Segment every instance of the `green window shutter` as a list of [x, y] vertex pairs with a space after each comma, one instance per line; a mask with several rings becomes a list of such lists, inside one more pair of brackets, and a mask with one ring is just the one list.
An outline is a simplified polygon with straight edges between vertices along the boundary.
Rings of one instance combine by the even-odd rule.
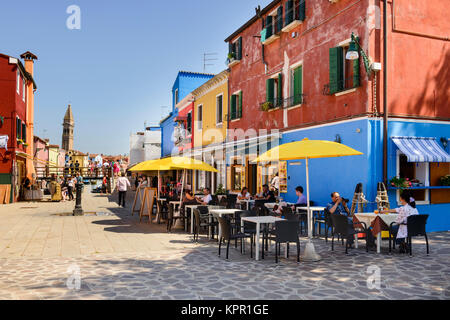
[[266, 21], [266, 39], [270, 38], [273, 34], [273, 20], [272, 16], [267, 16]]
[[233, 44], [230, 40], [229, 45], [229, 54], [232, 54], [233, 52]]
[[281, 32], [281, 31], [283, 27], [283, 8], [281, 5], [277, 10], [277, 24], [276, 22], [277, 29], [277, 33]]
[[239, 37], [237, 45], [238, 45], [237, 52], [237, 60], [241, 60], [242, 58], [242, 37]]
[[242, 90], [239, 94], [239, 101], [238, 114], [238, 118], [242, 118], [243, 101], [243, 94]]
[[21, 139], [21, 123], [20, 119], [16, 118], [16, 131], [17, 139]]
[[294, 90], [293, 105], [297, 105], [302, 103], [302, 67], [300, 67], [294, 70]]
[[300, 0], [299, 9], [299, 19], [300, 21], [304, 21], [306, 17], [306, 6], [305, 1], [307, 0]]
[[293, 6], [294, 2], [293, 0], [290, 0], [286, 2], [285, 13], [285, 26], [286, 26], [293, 22], [294, 16]]
[[[359, 87], [360, 85], [360, 58], [359, 58], [353, 61], [353, 87]], [[359, 42], [359, 37], [357, 37], [357, 41]]]
[[236, 95], [231, 95], [230, 104], [230, 108], [231, 118], [232, 120], [237, 118], [236, 115]]
[[22, 123], [22, 139], [25, 143], [26, 141], [26, 124], [24, 123]]
[[278, 98], [277, 105], [280, 106], [282, 105], [283, 97], [283, 85], [282, 78], [283, 80], [282, 74], [281, 72], [278, 76], [277, 94]]
[[344, 84], [342, 79], [343, 75], [343, 47], [336, 47], [334, 48], [330, 48], [329, 52], [330, 68], [329, 72], [330, 80], [329, 87], [330, 85], [330, 94], [333, 94], [342, 90]]
[[274, 79], [267, 79], [266, 84], [266, 101], [274, 103]]

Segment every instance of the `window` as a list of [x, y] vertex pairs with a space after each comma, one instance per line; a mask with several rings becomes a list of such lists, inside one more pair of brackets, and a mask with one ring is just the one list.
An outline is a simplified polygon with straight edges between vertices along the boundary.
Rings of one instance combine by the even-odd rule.
[[200, 105], [198, 107], [198, 128], [196, 129], [201, 130], [203, 129], [202, 123], [203, 113], [202, 111], [203, 107], [204, 106]]
[[303, 100], [303, 68], [302, 66], [298, 66], [291, 69], [290, 74], [290, 97], [288, 103], [288, 107], [293, 106], [295, 106], [301, 104]]
[[23, 81], [23, 100], [25, 103], [26, 89], [26, 83], [27, 82]]
[[243, 92], [241, 91], [237, 93], [236, 93], [231, 96], [230, 102], [230, 106], [231, 120], [239, 119], [242, 118], [243, 97]]
[[347, 60], [346, 57], [349, 48], [349, 44], [347, 44], [342, 46], [331, 48], [329, 53], [330, 59], [330, 74], [329, 93], [333, 94], [350, 89], [355, 88], [360, 86], [360, 59], [354, 60]]
[[285, 17], [284, 26], [286, 27], [290, 25], [292, 23], [297, 22], [297, 26], [298, 25], [298, 21], [304, 21], [305, 19], [306, 6], [305, 3], [306, 0], [290, 0], [286, 2], [285, 13]]
[[236, 41], [232, 42], [229, 43], [229, 54], [228, 59], [230, 63], [234, 61], [240, 61], [242, 58], [242, 37], [239, 37]]
[[16, 139], [21, 139], [21, 129], [22, 129], [20, 117], [19, 119], [17, 116], [16, 121]]
[[277, 75], [275, 76], [277, 77], [271, 78], [266, 80], [266, 102], [270, 102], [270, 108], [274, 108], [282, 106], [283, 105], [282, 88], [283, 90], [282, 83], [282, 75], [281, 73]]
[[223, 94], [220, 94], [220, 95], [216, 97], [216, 124], [222, 124], [223, 120]]
[[20, 94], [20, 81], [21, 79], [19, 69], [17, 72], [17, 94], [21, 95]]
[[187, 115], [187, 124], [186, 126], [187, 134], [189, 137], [192, 133], [192, 112], [189, 112]]
[[26, 141], [26, 125], [23, 121], [21, 124], [22, 128], [21, 129], [21, 138], [25, 143]]
[[[397, 176], [401, 178], [408, 178], [412, 182], [420, 183], [423, 186], [429, 186], [429, 163], [420, 163], [408, 162], [407, 156], [402, 153], [398, 150], [397, 157]], [[421, 189], [419, 190], [410, 190], [414, 199], [415, 199], [418, 204], [429, 204], [429, 190], [425, 189]], [[400, 202], [399, 198], [401, 191], [397, 191], [397, 201]]]
[[179, 88], [175, 89], [174, 97], [175, 105], [177, 105], [179, 101], [179, 89], [177, 89]]

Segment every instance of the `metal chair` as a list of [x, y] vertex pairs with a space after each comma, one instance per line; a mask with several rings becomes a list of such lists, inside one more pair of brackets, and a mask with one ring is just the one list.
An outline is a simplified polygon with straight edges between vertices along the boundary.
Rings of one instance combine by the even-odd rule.
[[[351, 236], [348, 220], [347, 216], [342, 215], [338, 214], [332, 214], [330, 215], [333, 226], [332, 237], [332, 251], [334, 251], [334, 239], [335, 233], [342, 237], [342, 241], [345, 237], [345, 253], [348, 254], [348, 237]], [[363, 222], [351, 223], [355, 227], [355, 233], [364, 233], [366, 241], [366, 251], [367, 253], [369, 248], [368, 243], [368, 237], [367, 233], [369, 232], [365, 223]], [[357, 230], [359, 225], [363, 226], [363, 230]]]
[[232, 227], [230, 222], [228, 219], [221, 217], [217, 217], [218, 221], [220, 225], [221, 231], [221, 236], [219, 240], [219, 258], [221, 254], [221, 248], [222, 242], [228, 241], [227, 244], [226, 258], [228, 261], [229, 253], [229, 248], [231, 240], [235, 240], [240, 239], [241, 249], [241, 255], [243, 252], [243, 239], [248, 238], [252, 239], [251, 240], [251, 259], [253, 256], [253, 250], [252, 252], [253, 244], [253, 239], [251, 235], [239, 232], [232, 233]]
[[[428, 238], [426, 232], [426, 224], [429, 217], [427, 213], [422, 215], [412, 215], [407, 218], [407, 232], [408, 236], [407, 241], [408, 250], [411, 257], [412, 255], [412, 237], [424, 236], [426, 241], [427, 255], [429, 255], [429, 245]], [[389, 231], [389, 252], [391, 252], [391, 246], [393, 231], [392, 233], [392, 228], [395, 222], [390, 224]], [[393, 241], [394, 245], [393, 247], [395, 250], [395, 241]]]

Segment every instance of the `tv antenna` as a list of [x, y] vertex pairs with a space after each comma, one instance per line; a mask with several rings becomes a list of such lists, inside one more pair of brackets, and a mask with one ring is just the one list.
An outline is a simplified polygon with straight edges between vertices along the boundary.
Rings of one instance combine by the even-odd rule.
[[214, 65], [213, 63], [209, 63], [207, 62], [217, 61], [218, 59], [217, 57], [218, 53], [204, 53], [203, 56], [203, 72], [206, 72], [206, 67], [208, 66], [212, 66]]

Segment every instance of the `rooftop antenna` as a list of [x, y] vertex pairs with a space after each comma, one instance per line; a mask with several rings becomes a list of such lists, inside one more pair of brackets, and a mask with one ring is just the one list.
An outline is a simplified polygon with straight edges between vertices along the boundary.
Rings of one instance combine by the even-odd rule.
[[217, 55], [219, 54], [217, 53], [204, 53], [203, 56], [203, 70], [204, 74], [206, 71], [206, 67], [209, 66], [213, 66], [214, 64], [207, 63], [209, 62], [218, 60]]

